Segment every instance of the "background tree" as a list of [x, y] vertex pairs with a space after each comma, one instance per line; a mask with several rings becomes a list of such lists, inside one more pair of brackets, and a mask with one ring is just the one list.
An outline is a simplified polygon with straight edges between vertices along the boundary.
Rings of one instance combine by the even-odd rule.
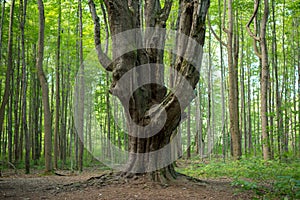
[[[211, 27], [211, 29], [216, 39], [223, 45], [227, 48], [228, 76], [229, 91], [228, 102], [230, 126], [231, 142], [232, 155], [234, 159], [239, 159], [242, 154], [241, 147], [241, 137], [239, 127], [239, 119], [238, 88], [238, 64], [239, 46], [238, 41], [239, 43], [239, 38], [237, 34], [237, 30], [234, 29], [234, 23], [237, 18], [234, 14], [233, 5], [232, 0], [229, 0], [226, 5], [226, 0], [225, 0], [223, 5], [224, 9], [223, 8], [222, 30], [226, 33], [227, 37], [227, 41], [225, 43], [215, 32]], [[226, 11], [227, 9], [228, 27], [225, 26]]]
[[266, 27], [268, 19], [269, 13], [269, 5], [267, 0], [265, 1], [264, 2], [264, 13], [261, 21], [260, 30], [260, 36], [258, 37], [254, 34], [251, 31], [249, 27], [252, 22], [257, 14], [259, 5], [259, 1], [255, 1], [255, 8], [254, 13], [251, 18], [247, 25], [247, 29], [249, 33], [249, 34], [255, 41], [259, 41], [260, 45], [261, 53], [256, 49], [258, 49], [256, 46], [256, 42], [254, 43], [255, 47], [254, 48], [260, 60], [261, 65], [261, 117], [262, 133], [262, 137], [263, 151], [264, 159], [267, 160], [270, 158], [270, 148], [268, 128], [268, 119], [267, 115], [268, 111], [268, 94], [269, 76], [269, 72], [268, 53], [266, 39]]
[[[5, 116], [5, 107], [9, 101], [9, 98], [11, 94], [11, 88], [10, 90], [11, 84], [11, 78], [13, 71], [13, 31], [14, 13], [14, 9], [15, 1], [13, 0], [11, 1], [10, 14], [9, 28], [8, 39], [8, 48], [7, 53], [8, 57], [6, 74], [5, 85], [4, 95], [3, 96], [0, 109], [0, 134], [2, 134], [2, 128]], [[2, 5], [5, 6], [5, 5], [6, 4]]]
[[42, 97], [44, 109], [44, 138], [45, 160], [45, 171], [49, 173], [52, 169], [52, 139], [51, 116], [49, 100], [49, 90], [47, 80], [45, 74], [43, 70], [44, 48], [44, 29], [45, 25], [44, 10], [44, 5], [42, 0], [38, 0], [39, 18], [39, 30], [38, 49], [38, 53], [36, 61], [36, 65], [39, 79], [42, 90]]

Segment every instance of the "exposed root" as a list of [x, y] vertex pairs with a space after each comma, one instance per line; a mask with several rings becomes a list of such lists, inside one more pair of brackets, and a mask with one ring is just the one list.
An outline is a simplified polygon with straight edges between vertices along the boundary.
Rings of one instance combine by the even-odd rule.
[[54, 172], [55, 175], [60, 176], [66, 176], [68, 175], [57, 173], [59, 172]]
[[178, 176], [184, 177], [186, 180], [191, 181], [195, 183], [200, 183], [202, 185], [206, 185], [210, 184], [206, 181], [195, 178], [181, 173], [176, 172]]
[[[110, 185], [120, 185], [127, 184], [138, 185], [142, 185], [147, 183], [147, 185], [151, 184], [151, 187], [160, 187], [165, 188], [173, 184], [182, 184], [188, 182], [192, 182], [197, 183], [197, 185], [205, 186], [209, 184], [208, 182], [192, 177], [179, 173], [174, 172], [174, 174], [170, 173], [172, 171], [164, 169], [158, 170], [157, 171], [145, 174], [137, 174], [121, 172], [115, 173], [112, 172], [100, 175], [101, 176], [92, 177], [85, 181], [81, 182], [65, 184], [60, 186], [61, 189], [66, 190], [71, 190], [71, 191], [84, 188], [93, 186], [94, 187], [102, 187]], [[173, 176], [176, 175], [176, 177]]]

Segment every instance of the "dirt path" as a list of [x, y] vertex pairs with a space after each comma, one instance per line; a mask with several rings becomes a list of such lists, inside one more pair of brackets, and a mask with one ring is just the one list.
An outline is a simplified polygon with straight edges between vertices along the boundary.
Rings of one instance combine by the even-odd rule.
[[121, 181], [102, 181], [100, 185], [96, 181], [92, 182], [87, 182], [88, 179], [95, 176], [99, 176], [99, 172], [93, 171], [95, 172], [84, 172], [80, 174], [64, 174], [67, 176], [60, 176], [54, 175], [48, 176], [44, 176], [38, 173], [31, 175], [12, 175], [0, 178], [0, 199], [24, 199], [28, 200], [35, 199], [99, 199], [107, 200], [116, 199], [125, 199], [129, 200], [142, 199], [148, 200], [171, 199], [181, 200], [196, 199], [222, 199], [226, 200], [237, 199], [252, 199], [253, 195], [249, 192], [239, 192], [230, 186], [230, 180], [225, 179], [213, 180], [206, 180], [202, 183], [192, 182], [182, 178], [173, 182], [168, 185], [164, 185], [147, 181], [146, 179], [141, 179], [132, 180], [128, 183]]

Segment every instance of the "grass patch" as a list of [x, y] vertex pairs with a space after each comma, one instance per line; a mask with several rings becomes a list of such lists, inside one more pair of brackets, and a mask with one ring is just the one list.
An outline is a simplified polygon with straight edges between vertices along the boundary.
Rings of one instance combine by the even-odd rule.
[[258, 158], [254, 158], [250, 159], [249, 158], [236, 161], [227, 161], [225, 162], [212, 160], [207, 163], [202, 162], [198, 160], [192, 160], [185, 163], [187, 161], [181, 161], [181, 164], [184, 163], [185, 167], [178, 167], [178, 171], [187, 175], [202, 179], [209, 178], [220, 178], [224, 177], [232, 179], [231, 186], [244, 190], [250, 190], [254, 191], [259, 195], [267, 199], [276, 197], [292, 199], [300, 199], [300, 161], [298, 160], [291, 161], [287, 163], [276, 161], [265, 161]]

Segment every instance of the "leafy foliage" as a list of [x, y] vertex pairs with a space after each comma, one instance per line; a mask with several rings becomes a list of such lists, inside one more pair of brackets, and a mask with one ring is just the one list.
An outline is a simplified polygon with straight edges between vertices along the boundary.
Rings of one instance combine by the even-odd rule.
[[210, 161], [208, 165], [198, 160], [192, 161], [189, 166], [182, 168], [178, 168], [179, 172], [198, 178], [219, 178], [224, 177], [232, 179], [231, 185], [243, 190], [251, 190], [260, 196], [271, 197], [286, 197], [295, 199], [300, 198], [300, 161], [298, 160], [286, 163], [277, 161], [266, 161], [255, 158], [250, 159], [243, 159], [239, 161], [230, 161], [226, 162], [216, 161]]

